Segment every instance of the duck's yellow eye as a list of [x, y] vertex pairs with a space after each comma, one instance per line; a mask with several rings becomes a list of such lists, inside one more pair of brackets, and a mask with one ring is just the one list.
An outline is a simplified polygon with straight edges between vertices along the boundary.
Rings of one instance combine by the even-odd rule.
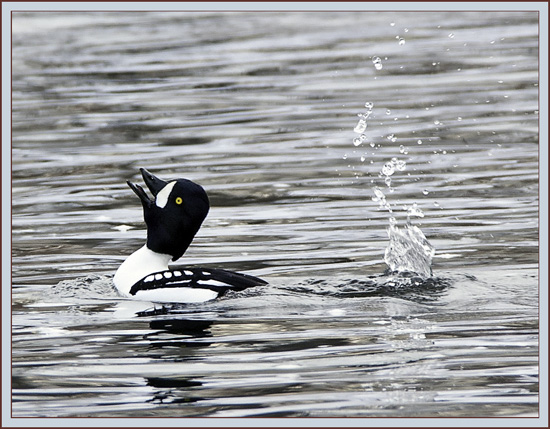
[[181, 197], [178, 197], [175, 199], [175, 203], [179, 205], [181, 205], [183, 201]]

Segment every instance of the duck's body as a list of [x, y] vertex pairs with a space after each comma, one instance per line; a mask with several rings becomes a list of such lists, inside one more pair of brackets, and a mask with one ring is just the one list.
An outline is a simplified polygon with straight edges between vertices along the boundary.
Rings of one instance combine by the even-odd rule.
[[162, 303], [191, 303], [202, 302], [214, 299], [229, 290], [242, 290], [249, 287], [266, 284], [262, 279], [247, 275], [218, 269], [190, 268], [186, 267], [168, 267], [169, 260], [175, 261], [183, 255], [199, 229], [209, 210], [209, 200], [203, 188], [193, 182], [183, 179], [166, 182], [153, 175], [144, 169], [140, 169], [145, 182], [154, 197], [152, 201], [141, 187], [130, 182], [128, 184], [141, 200], [147, 225], [147, 243], [127, 258], [118, 269], [113, 280], [119, 292], [125, 296], [141, 300]]

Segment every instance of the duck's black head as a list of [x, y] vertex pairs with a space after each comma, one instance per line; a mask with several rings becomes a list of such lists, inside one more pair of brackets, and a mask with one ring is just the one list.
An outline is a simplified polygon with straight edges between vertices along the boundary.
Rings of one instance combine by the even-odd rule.
[[205, 190], [199, 185], [186, 179], [181, 179], [165, 181], [153, 175], [142, 167], [140, 171], [144, 181], [154, 198], [150, 199], [142, 187], [128, 181], [127, 183], [140, 199], [144, 210], [144, 218], [147, 225], [147, 247], [156, 252], [171, 255], [174, 261], [181, 257], [187, 249], [198, 231], [209, 210], [209, 201]]

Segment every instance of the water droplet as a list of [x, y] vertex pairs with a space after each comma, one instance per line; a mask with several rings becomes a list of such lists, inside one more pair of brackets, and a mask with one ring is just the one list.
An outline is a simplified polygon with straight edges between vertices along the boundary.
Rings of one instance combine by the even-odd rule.
[[462, 121], [462, 117], [459, 116], [457, 119], [458, 121]]
[[361, 162], [364, 162], [366, 160], [365, 156], [361, 156], [360, 159]]
[[416, 217], [423, 218], [424, 216], [424, 214], [421, 209], [420, 210], [415, 202], [412, 207], [410, 207], [407, 211], [407, 216], [410, 217]]
[[417, 144], [421, 145], [423, 143], [421, 139], [419, 139], [418, 141], [417, 139]]
[[438, 202], [434, 202], [433, 205], [436, 207], [440, 207], [440, 204]]
[[353, 145], [355, 146], [359, 146], [362, 142], [360, 138], [354, 138], [353, 141]]
[[380, 188], [376, 187], [374, 190], [374, 193], [377, 200], [381, 200], [385, 199], [385, 195]]
[[456, 36], [452, 33], [451, 33], [447, 36], [452, 39], [453, 38]]
[[370, 110], [372, 110], [372, 109], [374, 105], [374, 103], [370, 102], [366, 102], [365, 105], [366, 108]]
[[373, 142], [372, 141], [369, 145], [374, 148], [375, 147], [375, 143]]
[[394, 174], [395, 170], [394, 164], [392, 162], [388, 162], [383, 166], [381, 171], [383, 175], [388, 176], [390, 176]]
[[404, 32], [406, 33], [410, 30], [408, 28], [404, 28]]
[[390, 115], [391, 114], [391, 110], [390, 109], [386, 109], [386, 113], [385, 111], [386, 115]]
[[429, 193], [430, 192], [426, 189], [425, 189], [421, 192], [425, 195], [428, 195]]
[[400, 37], [398, 44], [402, 46], [403, 45], [406, 43], [405, 39], [401, 38]]
[[365, 121], [369, 118], [372, 113], [372, 110], [368, 110], [367, 112], [363, 113], [358, 113], [357, 115], [360, 119], [361, 120]]
[[441, 124], [439, 120], [435, 120], [434, 123], [436, 125], [440, 125]]
[[347, 159], [348, 155], [346, 154], [344, 154], [342, 158], [342, 159], [346, 160], [344, 159]]
[[367, 127], [367, 123], [364, 119], [360, 119], [357, 124], [355, 128], [354, 127], [354, 132], [355, 132], [360, 134], [364, 132]]
[[397, 140], [397, 139], [394, 134], [389, 134], [389, 135], [385, 137], [392, 142], [396, 142]]
[[383, 67], [381, 58], [377, 56], [373, 57], [372, 56], [372, 61], [376, 70], [381, 70]]
[[391, 27], [395, 26], [395, 22], [391, 22], [390, 25], [391, 26], [393, 26]]
[[395, 167], [398, 171], [404, 171], [406, 168], [406, 162], [402, 160], [400, 160], [396, 162]]
[[385, 179], [385, 183], [388, 187], [389, 188], [390, 188], [390, 192], [394, 192], [393, 191], [390, 187], [391, 185], [391, 179], [388, 175]]

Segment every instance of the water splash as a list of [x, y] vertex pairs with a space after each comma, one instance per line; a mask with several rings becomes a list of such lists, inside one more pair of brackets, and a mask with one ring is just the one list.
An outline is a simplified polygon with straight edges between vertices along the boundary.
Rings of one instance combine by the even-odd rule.
[[[411, 224], [411, 217], [424, 218], [424, 213], [416, 203], [407, 208], [407, 221], [404, 228], [399, 228], [390, 205], [385, 196], [377, 187], [374, 191], [375, 195], [374, 201], [378, 201], [381, 209], [387, 209], [391, 215], [389, 221], [390, 226], [387, 230], [390, 241], [385, 251], [384, 260], [392, 272], [403, 273], [413, 273], [424, 278], [428, 278], [433, 274], [431, 269], [432, 259], [435, 253], [435, 249], [426, 238], [420, 228]], [[392, 160], [384, 165], [381, 173], [386, 174], [385, 182], [390, 188], [391, 180], [390, 175], [393, 175], [396, 170], [401, 171], [405, 170], [406, 166], [406, 162], [393, 157]], [[391, 187], [389, 191], [394, 191]]]
[[392, 272], [405, 272], [414, 273], [424, 278], [431, 277], [432, 273], [431, 265], [433, 257], [435, 253], [435, 249], [429, 242], [421, 230], [416, 226], [407, 223], [404, 228], [400, 228], [395, 224], [391, 224], [387, 230], [390, 241], [385, 251], [384, 260]]
[[[388, 236], [390, 241], [385, 251], [384, 259], [390, 270], [397, 273], [413, 273], [423, 278], [427, 278], [432, 276], [432, 260], [435, 253], [435, 249], [427, 239], [419, 227], [411, 224], [411, 217], [424, 218], [424, 213], [418, 206], [416, 202], [410, 207], [406, 207], [407, 211], [407, 220], [404, 228], [399, 228], [395, 217], [391, 216], [389, 222], [390, 225], [387, 230]], [[390, 206], [386, 199], [380, 201], [380, 207], [387, 208], [392, 213]]]
[[[411, 218], [423, 218], [424, 214], [415, 202], [411, 207], [405, 207], [407, 215], [407, 221], [405, 226], [400, 228], [394, 214], [392, 207], [385, 193], [377, 185], [373, 189], [372, 201], [377, 202], [380, 210], [387, 210], [389, 214], [389, 226], [387, 230], [389, 239], [389, 243], [385, 251], [384, 259], [390, 270], [396, 273], [411, 273], [423, 278], [429, 278], [432, 274], [431, 263], [436, 250], [426, 238], [420, 228], [411, 224]], [[397, 172], [404, 172], [407, 167], [407, 161], [393, 157], [389, 161], [385, 162], [380, 171], [379, 177], [383, 178], [389, 192], [394, 192], [392, 186], [392, 176]], [[364, 106], [368, 109], [366, 113], [358, 114], [359, 121], [354, 131], [362, 135], [352, 140], [355, 147], [359, 146], [368, 139], [363, 133], [367, 126], [367, 120], [371, 114], [374, 106], [373, 102], [366, 102]], [[398, 138], [393, 133], [385, 136], [387, 140], [394, 144]], [[399, 152], [404, 155], [408, 154], [408, 148], [403, 145], [399, 145]], [[380, 58], [373, 56], [373, 63], [378, 66], [382, 67]], [[386, 115], [391, 114], [391, 110], [386, 108]], [[418, 140], [417, 144], [422, 144], [422, 140]], [[362, 155], [361, 162], [366, 159]], [[374, 142], [370, 142], [372, 147]]]

